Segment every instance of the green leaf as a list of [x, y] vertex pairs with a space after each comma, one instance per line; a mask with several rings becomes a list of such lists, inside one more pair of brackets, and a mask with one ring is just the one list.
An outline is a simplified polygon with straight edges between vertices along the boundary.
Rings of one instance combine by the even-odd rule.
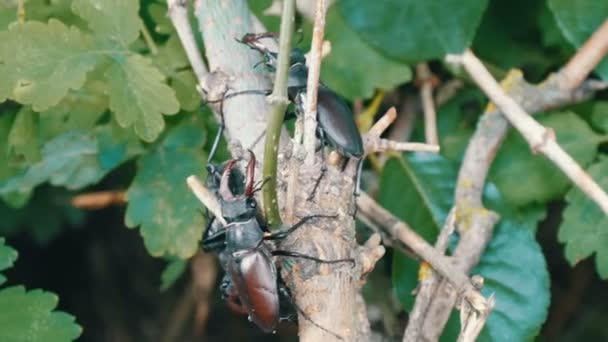
[[[432, 243], [443, 225], [443, 221], [451, 207], [453, 195], [453, 184], [456, 174], [450, 162], [431, 154], [421, 153], [414, 153], [405, 158], [392, 158], [385, 165], [380, 184], [379, 201], [390, 212], [409, 223], [418, 233], [428, 241]], [[418, 263], [400, 253], [394, 253], [392, 277], [398, 297], [405, 308], [409, 310], [413, 304], [414, 297], [410, 294], [417, 284]]]
[[17, 21], [17, 1], [0, 1], [0, 30], [6, 30], [11, 23]]
[[174, 285], [177, 280], [181, 277], [186, 269], [188, 264], [186, 260], [178, 259], [170, 261], [163, 271], [161, 275], [161, 280], [160, 291], [165, 291]]
[[137, 174], [127, 193], [128, 205], [125, 220], [127, 227], [141, 226], [140, 231], [149, 253], [154, 256], [176, 256], [180, 258], [190, 258], [198, 249], [198, 242], [202, 236], [204, 224], [201, 212], [201, 205], [188, 188], [185, 180], [190, 175], [203, 176], [205, 159], [201, 149], [204, 144], [204, 122], [200, 116], [192, 115], [178, 126], [171, 130], [163, 142], [139, 160]]
[[462, 53], [471, 43], [476, 30], [487, 4], [487, 0], [448, 0], [440, 1], [396, 0], [384, 0], [381, 5], [372, 1], [342, 0], [337, 3], [341, 13], [350, 27], [362, 37], [367, 43], [387, 56], [403, 61], [412, 62], [435, 58], [441, 58], [450, 53]]
[[404, 255], [398, 252], [394, 252], [392, 260], [392, 272], [391, 270], [392, 280], [396, 295], [404, 309], [408, 312], [412, 311], [415, 301], [415, 297], [412, 293], [418, 284], [418, 271], [420, 267], [419, 263], [415, 260]]
[[[510, 205], [500, 198], [497, 189], [490, 184], [486, 190], [486, 202], [491, 203], [494, 210], [498, 210], [502, 219], [477, 268], [473, 273], [482, 275], [485, 280], [484, 294], [495, 293], [497, 302], [494, 313], [490, 316], [481, 340], [501, 341], [505, 340], [524, 341], [535, 335], [544, 321], [549, 303], [549, 278], [543, 255], [532, 234], [533, 229], [541, 215], [537, 209], [520, 215]], [[407, 222], [415, 229], [426, 226], [434, 230], [436, 235], [451, 208], [456, 176], [456, 168], [439, 155], [417, 153], [403, 161], [392, 159], [386, 164], [380, 188], [380, 202], [393, 213]], [[417, 278], [417, 265], [395, 252], [393, 271], [393, 281], [400, 300], [406, 309], [410, 308], [412, 303], [411, 292], [415, 284], [412, 280]], [[457, 336], [448, 336], [445, 340], [455, 340]]]
[[154, 31], [161, 34], [169, 34], [174, 32], [174, 27], [169, 18], [167, 14], [167, 8], [166, 4], [153, 3], [148, 6], [148, 11], [150, 16], [155, 23], [155, 27]]
[[604, 132], [608, 132], [608, 101], [594, 101], [591, 112], [591, 120], [593, 125]]
[[[98, 54], [92, 53], [94, 46], [93, 39], [73, 27], [69, 28], [59, 21], [52, 19], [46, 24], [35, 22], [29, 22], [11, 26], [8, 32], [0, 32], [0, 59], [4, 64], [3, 76], [0, 80], [0, 103], [4, 100], [7, 96], [23, 104], [32, 104], [34, 111], [42, 111], [58, 103], [67, 93], [69, 89], [78, 89], [83, 86], [86, 79], [86, 73], [94, 68], [100, 58]], [[9, 89], [9, 94], [3, 91]]]
[[[563, 221], [559, 229], [558, 238], [560, 242], [565, 243], [565, 255], [570, 264], [574, 265], [596, 252], [596, 264], [599, 275], [604, 279], [608, 279], [608, 232], [606, 228], [608, 227], [608, 217], [588, 196], [584, 194], [575, 186], [568, 193], [566, 197], [568, 204], [563, 213]], [[602, 156], [599, 161], [594, 164], [587, 170], [591, 177], [606, 191], [608, 191], [608, 157]]]
[[[552, 199], [558, 198], [566, 191], [570, 184], [568, 179], [556, 166], [541, 155], [534, 155], [531, 151], [529, 146], [516, 131], [510, 131], [490, 170], [490, 178], [498, 187], [509, 202], [517, 206], [522, 206], [534, 202], [544, 203]], [[593, 131], [587, 123], [571, 112], [556, 112], [539, 117], [539, 122], [545, 126], [553, 128], [556, 134], [558, 143], [583, 167], [591, 162], [597, 154], [597, 147], [602, 138]], [[521, 186], [523, 180], [527, 186]]]
[[37, 117], [30, 107], [24, 106], [17, 114], [8, 137], [9, 151], [13, 152], [17, 155], [23, 157], [27, 163], [31, 164], [40, 159], [40, 155], [37, 131]]
[[105, 72], [108, 84], [108, 92], [110, 99], [110, 108], [114, 113], [117, 121], [121, 127], [128, 127], [134, 124], [135, 132], [145, 141], [150, 142], [156, 139], [163, 130], [165, 125], [162, 114], [168, 115], [177, 113], [179, 109], [179, 103], [175, 96], [175, 92], [168, 86], [162, 82], [164, 77], [157, 69], [152, 66], [150, 60], [138, 55], [133, 55], [117, 61]]
[[[588, 0], [580, 0], [576, 1], [566, 0], [548, 0], [549, 7], [553, 13], [559, 27], [566, 38], [573, 46], [577, 48], [583, 45], [595, 31], [606, 19], [608, 12], [608, 2], [604, 1]], [[595, 70], [603, 80], [608, 80], [608, 58], [605, 57]]]
[[159, 52], [154, 57], [154, 64], [162, 71], [165, 76], [169, 78], [169, 83], [175, 92], [182, 109], [189, 111], [193, 111], [201, 106], [201, 99], [200, 94], [196, 91], [197, 82], [196, 78], [192, 70], [183, 70], [189, 68], [190, 64], [184, 51], [178, 36], [175, 34], [169, 38], [165, 44], [159, 47]]
[[106, 93], [106, 86], [104, 82], [90, 78], [81, 89], [69, 91], [66, 97], [58, 104], [45, 111], [40, 113], [39, 124], [39, 139], [43, 141], [49, 140], [69, 130], [92, 130], [108, 108], [108, 101]]
[[479, 115], [482, 112], [487, 101], [482, 92], [475, 88], [463, 89], [446, 103], [439, 108], [437, 115], [437, 127], [441, 150], [441, 154], [453, 162], [459, 163], [462, 159], [467, 146], [471, 137], [475, 130]]
[[[15, 192], [27, 192], [40, 184], [48, 181], [55, 186], [63, 186], [69, 189], [79, 189], [97, 182], [111, 170], [129, 157], [125, 148], [122, 153], [116, 154], [110, 147], [100, 148], [98, 137], [105, 134], [107, 127], [101, 126], [96, 131], [88, 132], [75, 130], [66, 132], [45, 144], [42, 149], [42, 159], [38, 162], [25, 170], [22, 174], [0, 183], [0, 195]], [[105, 153], [112, 153], [113, 158], [101, 164]], [[122, 145], [127, 143], [118, 140], [114, 145]]]
[[481, 274], [484, 279], [484, 287], [482, 292], [487, 298], [491, 293], [495, 294], [496, 304], [478, 341], [533, 341], [547, 317], [547, 313], [550, 302], [550, 281], [546, 263], [541, 249], [532, 234], [537, 222], [536, 220], [522, 221], [515, 220], [511, 217], [503, 217], [496, 229], [492, 240], [486, 249], [478, 266], [473, 270], [472, 274]]
[[410, 224], [428, 241], [432, 242], [442, 227], [444, 219], [452, 206], [454, 182], [456, 178], [455, 167], [445, 159], [430, 153], [412, 153], [403, 158], [393, 158], [388, 161], [384, 169], [380, 185], [379, 201], [385, 208]]
[[410, 81], [413, 74], [407, 65], [388, 60], [363, 42], [359, 36], [347, 26], [337, 6], [332, 6], [327, 15], [326, 39], [331, 42], [331, 53], [323, 60], [322, 67], [323, 80], [329, 87], [351, 100], [358, 98], [369, 98], [373, 96], [375, 89], [391, 90], [398, 85]]
[[107, 0], [74, 0], [72, 6], [73, 11], [88, 22], [89, 26], [94, 32], [98, 36], [106, 38], [118, 43], [124, 48], [134, 41], [138, 38], [140, 29], [143, 25], [138, 13], [139, 9], [139, 1]]
[[507, 2], [501, 1], [491, 1], [478, 29], [473, 44], [473, 49], [484, 61], [506, 70], [513, 68], [526, 68], [526, 79], [542, 79], [545, 75], [549, 68], [562, 61], [553, 51], [549, 51], [543, 48], [538, 34], [531, 34], [539, 31], [537, 21], [545, 9], [542, 1], [512, 0]]
[[17, 234], [27, 233], [34, 241], [42, 245], [46, 245], [64, 231], [65, 228], [79, 226], [83, 224], [85, 217], [85, 212], [70, 205], [70, 201], [74, 194], [63, 189], [43, 186], [37, 189], [32, 196], [28, 196], [19, 208], [11, 207], [4, 205], [0, 203], [0, 235], [4, 235], [9, 236]]
[[0, 290], [0, 307], [11, 309], [0, 310], [0, 341], [31, 341], [62, 342], [75, 340], [82, 332], [82, 328], [77, 325], [73, 316], [60, 311], [52, 311], [57, 307], [58, 297], [54, 294], [40, 290], [33, 290], [26, 293], [24, 286], [16, 286]]
[[[5, 239], [0, 236], [0, 271], [5, 270], [13, 266], [14, 262], [17, 258], [18, 254], [16, 250], [5, 244]], [[4, 283], [7, 279], [0, 273], [0, 285]]]

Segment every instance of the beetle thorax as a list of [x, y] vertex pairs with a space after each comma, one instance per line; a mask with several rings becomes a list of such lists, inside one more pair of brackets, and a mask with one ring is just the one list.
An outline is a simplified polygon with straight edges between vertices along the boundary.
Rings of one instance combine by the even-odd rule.
[[226, 250], [230, 253], [241, 250], [253, 249], [257, 247], [262, 243], [264, 236], [263, 232], [255, 218], [248, 219], [250, 220], [239, 222], [233, 222], [226, 227], [227, 230], [226, 235]]

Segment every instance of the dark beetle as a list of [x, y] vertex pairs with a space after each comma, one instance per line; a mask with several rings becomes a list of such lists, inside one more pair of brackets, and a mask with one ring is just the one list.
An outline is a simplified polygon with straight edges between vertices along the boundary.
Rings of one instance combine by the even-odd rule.
[[232, 160], [225, 165], [217, 188], [223, 217], [229, 225], [223, 227], [214, 219], [205, 233], [202, 248], [206, 251], [214, 251], [218, 253], [221, 265], [227, 274], [222, 283], [222, 292], [230, 307], [238, 312], [246, 312], [254, 323], [267, 332], [273, 331], [280, 320], [292, 318], [296, 316], [285, 302], [292, 302], [287, 288], [283, 285], [272, 257], [276, 255], [303, 258], [325, 263], [354, 262], [351, 258], [327, 261], [295, 252], [273, 249], [267, 241], [283, 239], [310, 219], [317, 217], [334, 217], [321, 215], [307, 216], [291, 227], [271, 233], [258, 215], [257, 205], [253, 195], [256, 190], [253, 183], [255, 163], [255, 156], [250, 152], [251, 156], [247, 169], [244, 191], [243, 195], [235, 195], [230, 188], [230, 176], [235, 168], [236, 160]]
[[[362, 138], [354, 120], [353, 113], [342, 99], [337, 94], [327, 87], [320, 83], [318, 94], [317, 109], [318, 133], [321, 140], [334, 148], [341, 154], [347, 157], [353, 157], [360, 158], [364, 152]], [[308, 70], [305, 57], [299, 49], [295, 48], [290, 55], [290, 65], [288, 77], [288, 97], [295, 104], [297, 116], [304, 112], [305, 97], [307, 86]], [[240, 42], [263, 54], [264, 58], [264, 63], [269, 71], [275, 72], [277, 62], [277, 54], [271, 51], [259, 41], [263, 38], [276, 37], [273, 33], [264, 33], [258, 34], [248, 33], [241, 38]]]

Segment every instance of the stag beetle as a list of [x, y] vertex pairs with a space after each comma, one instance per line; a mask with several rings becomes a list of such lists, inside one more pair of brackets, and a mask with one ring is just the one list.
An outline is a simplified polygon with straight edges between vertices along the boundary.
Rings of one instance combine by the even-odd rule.
[[[321, 83], [318, 90], [317, 111], [317, 118], [318, 122], [317, 131], [320, 139], [324, 145], [329, 145], [346, 157], [354, 157], [359, 158], [363, 156], [364, 151], [362, 139], [355, 122], [353, 113], [340, 96]], [[295, 115], [302, 115], [304, 110], [308, 73], [305, 56], [298, 48], [294, 48], [290, 55], [290, 66], [288, 76], [288, 98], [295, 105]], [[267, 32], [258, 34], [250, 33], [246, 34], [238, 41], [261, 53], [264, 58], [263, 63], [270, 72], [276, 72], [277, 53], [271, 51], [259, 41], [264, 38], [276, 38], [276, 34]], [[209, 158], [210, 161], [214, 154], [224, 128], [222, 108], [223, 101], [229, 98], [246, 94], [257, 94], [268, 95], [271, 91], [263, 90], [245, 90], [228, 94], [219, 100], [213, 100], [208, 102], [220, 102], [220, 127], [216, 136]]]
[[[318, 134], [322, 142], [331, 146], [344, 156], [360, 158], [364, 152], [362, 138], [354, 120], [353, 114], [341, 97], [324, 85], [320, 83], [318, 93], [317, 108]], [[308, 73], [305, 56], [298, 48], [294, 48], [290, 55], [290, 66], [288, 76], [288, 97], [295, 106], [297, 115], [303, 114], [306, 94]], [[265, 67], [271, 72], [275, 72], [278, 58], [277, 53], [271, 51], [259, 41], [263, 38], [276, 37], [275, 33], [263, 33], [259, 34], [247, 33], [238, 41], [263, 54]]]
[[[283, 239], [311, 219], [325, 217], [331, 218], [336, 216], [318, 215], [306, 216], [292, 226], [272, 233], [258, 214], [257, 204], [253, 196], [256, 190], [254, 183], [255, 155], [250, 151], [250, 159], [246, 168], [244, 195], [234, 195], [230, 185], [230, 177], [235, 168], [236, 160], [229, 161], [223, 168], [217, 191], [219, 197], [222, 215], [228, 224], [225, 228], [220, 226], [218, 220], [213, 220], [205, 234], [203, 241], [203, 250], [218, 252], [221, 265], [227, 273], [222, 285], [222, 291], [230, 306], [238, 312], [246, 312], [252, 321], [267, 333], [273, 331], [280, 320], [290, 317], [286, 310], [281, 311], [281, 304], [291, 300], [288, 289], [283, 285], [272, 257], [277, 256], [297, 257], [324, 263], [334, 263], [349, 262], [354, 264], [354, 259], [325, 260], [291, 251], [274, 249], [267, 241]], [[217, 172], [213, 177], [208, 183], [216, 184]]]

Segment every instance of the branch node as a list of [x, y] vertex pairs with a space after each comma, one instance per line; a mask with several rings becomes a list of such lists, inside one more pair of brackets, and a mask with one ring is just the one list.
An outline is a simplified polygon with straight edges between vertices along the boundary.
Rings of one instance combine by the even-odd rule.
[[555, 131], [551, 128], [546, 126], [545, 130], [542, 135], [540, 142], [532, 146], [532, 153], [537, 154], [542, 151], [542, 150], [546, 145], [548, 141], [554, 141], [556, 140], [556, 136]]

